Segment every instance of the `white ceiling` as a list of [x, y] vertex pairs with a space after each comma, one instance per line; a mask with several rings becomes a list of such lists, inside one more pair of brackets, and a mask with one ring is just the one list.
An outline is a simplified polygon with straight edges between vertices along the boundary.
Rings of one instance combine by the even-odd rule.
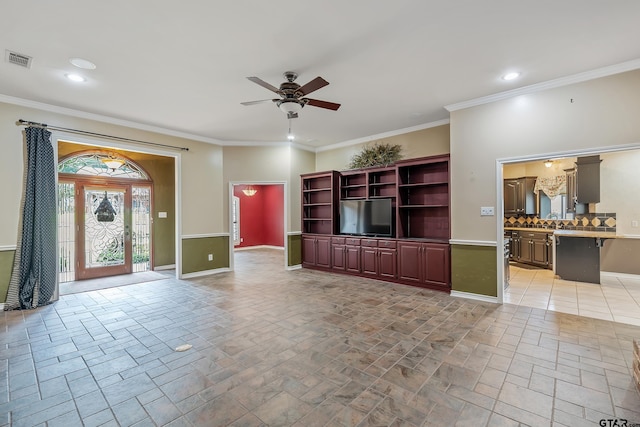
[[[318, 147], [426, 124], [448, 118], [447, 105], [634, 60], [640, 58], [640, 0], [530, 0], [398, 0], [394, 1], [342, 0], [149, 1], [27, 0], [1, 2], [0, 48], [34, 57], [30, 70], [0, 61], [0, 94], [223, 141], [277, 142], [286, 140], [288, 124], [285, 114], [272, 104], [244, 106], [240, 102], [273, 98], [273, 93], [244, 78], [254, 75], [277, 87], [283, 80], [283, 71], [298, 71], [301, 85], [320, 75], [331, 84], [312, 93], [309, 97], [343, 104], [337, 112], [306, 106], [292, 123], [298, 143]], [[97, 64], [97, 70], [82, 71], [68, 63], [71, 57], [82, 57]], [[79, 85], [66, 80], [64, 73], [81, 71], [88, 81]], [[522, 78], [506, 83], [499, 77], [510, 70], [522, 71]]]

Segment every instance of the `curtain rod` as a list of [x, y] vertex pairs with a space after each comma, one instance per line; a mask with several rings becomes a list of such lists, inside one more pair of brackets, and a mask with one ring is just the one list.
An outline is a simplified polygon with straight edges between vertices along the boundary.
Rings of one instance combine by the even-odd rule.
[[189, 148], [169, 145], [133, 139], [109, 135], [75, 129], [53, 126], [42, 123], [40, 123], [19, 119], [17, 124], [20, 126], [26, 126], [43, 128], [48, 129], [68, 132], [83, 135], [105, 138], [122, 141], [137, 143], [169, 148], [178, 149], [185, 151], [189, 151]]

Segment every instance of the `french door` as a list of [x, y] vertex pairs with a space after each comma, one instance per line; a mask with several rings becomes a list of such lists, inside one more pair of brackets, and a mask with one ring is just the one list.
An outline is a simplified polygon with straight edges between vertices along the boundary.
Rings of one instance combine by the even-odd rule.
[[76, 220], [77, 227], [76, 231], [77, 261], [76, 279], [85, 279], [131, 273], [132, 269], [132, 242], [131, 235], [132, 213], [132, 186], [127, 184], [106, 184], [78, 183], [77, 193]]

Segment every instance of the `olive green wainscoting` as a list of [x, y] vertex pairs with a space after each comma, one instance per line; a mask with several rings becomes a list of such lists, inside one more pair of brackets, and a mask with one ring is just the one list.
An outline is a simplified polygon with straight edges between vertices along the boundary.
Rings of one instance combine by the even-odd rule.
[[[229, 252], [229, 235], [220, 235], [222, 236], [192, 237], [183, 237], [182, 242], [182, 274], [191, 274], [201, 272], [205, 272], [218, 269], [227, 269], [230, 267]], [[213, 260], [209, 261], [209, 254], [213, 255]]]
[[6, 297], [9, 285], [15, 254], [15, 250], [0, 250], [0, 303], [6, 302]]
[[297, 266], [302, 264], [302, 248], [301, 234], [289, 234], [287, 237], [288, 256], [288, 260], [287, 267]]
[[492, 297], [497, 297], [497, 287], [496, 246], [461, 245], [451, 244], [451, 259], [452, 291], [470, 293]]

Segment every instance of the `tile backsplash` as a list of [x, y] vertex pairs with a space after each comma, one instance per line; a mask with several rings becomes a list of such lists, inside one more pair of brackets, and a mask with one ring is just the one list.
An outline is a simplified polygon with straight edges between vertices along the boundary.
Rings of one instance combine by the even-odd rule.
[[504, 218], [504, 227], [533, 228], [558, 228], [570, 230], [589, 231], [599, 231], [616, 232], [616, 213], [588, 213], [586, 214], [576, 214], [574, 219], [542, 219], [534, 215], [509, 216]]

